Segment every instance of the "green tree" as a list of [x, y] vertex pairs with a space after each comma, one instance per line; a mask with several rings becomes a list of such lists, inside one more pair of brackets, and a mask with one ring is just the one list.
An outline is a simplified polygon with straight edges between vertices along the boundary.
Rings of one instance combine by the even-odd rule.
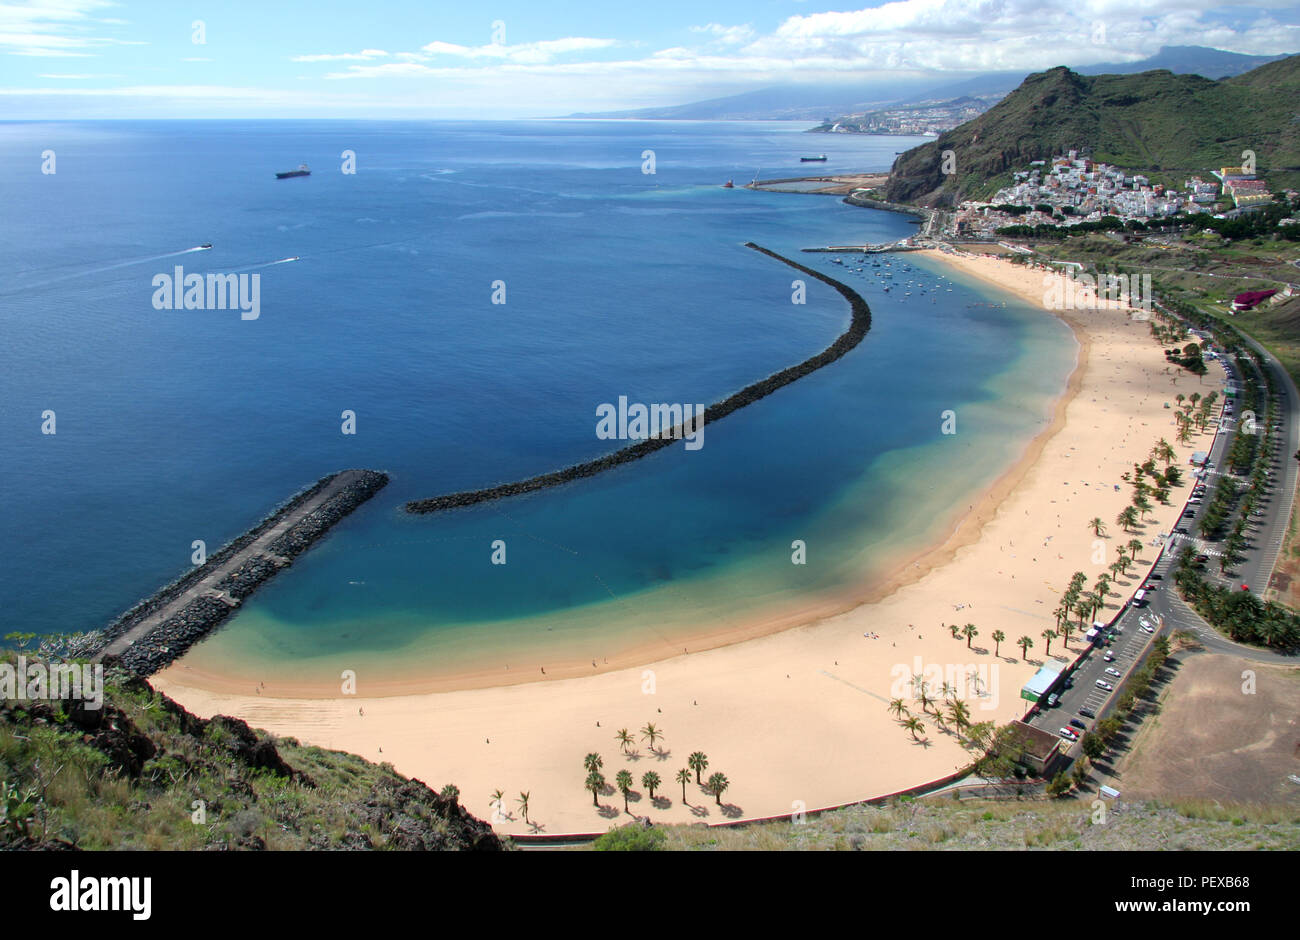
[[1106, 527], [1100, 517], [1093, 517], [1087, 524], [1089, 528], [1091, 528], [1095, 536], [1100, 537], [1106, 533]]
[[634, 745], [634, 739], [627, 728], [623, 728], [618, 731], [615, 738], [619, 742], [620, 750], [626, 753], [629, 746]]
[[655, 797], [655, 791], [661, 784], [661, 776], [654, 771], [648, 771], [641, 777], [641, 783], [647, 790], [652, 801]]
[[584, 759], [584, 768], [589, 772], [600, 770], [603, 766], [603, 760], [598, 753], [593, 752], [587, 754]]
[[517, 801], [523, 818], [526, 824], [529, 822], [530, 791], [522, 791]]
[[621, 792], [624, 798], [625, 812], [628, 812], [628, 799], [630, 791], [634, 781], [631, 774], [628, 770], [624, 769], [616, 773], [615, 782], [616, 786]]
[[973, 623], [967, 623], [962, 629], [962, 633], [966, 636], [967, 640], [968, 649], [971, 649], [971, 643], [974, 637], [979, 635], [979, 632]]
[[1026, 636], [1021, 636], [1017, 641], [1016, 645], [1020, 647], [1022, 651], [1022, 658], [1027, 658], [1027, 653], [1028, 649], [1033, 647], [1034, 643], [1030, 637]]
[[715, 796], [716, 804], [721, 806], [721, 795], [728, 789], [730, 785], [729, 781], [725, 775], [719, 772], [716, 772], [709, 777], [706, 791]]
[[899, 698], [894, 698], [888, 705], [888, 709], [896, 718], [901, 719], [904, 714], [911, 715], [903, 699]]
[[1041, 636], [1046, 640], [1045, 652], [1045, 656], [1050, 656], [1050, 644], [1052, 640], [1056, 636], [1055, 632], [1049, 629], [1042, 630]]
[[925, 730], [925, 725], [916, 717], [910, 717], [903, 722], [903, 727], [909, 731], [914, 739], [917, 740], [917, 735]]
[[593, 851], [661, 851], [667, 834], [662, 829], [655, 827], [645, 827], [636, 822], [632, 822], [623, 826], [612, 829], [595, 840], [592, 845]]
[[695, 771], [697, 785], [701, 784], [701, 774], [708, 767], [709, 763], [706, 755], [702, 752], [697, 752], [692, 753], [688, 758], [688, 766]]
[[1000, 643], [1006, 639], [1006, 635], [1002, 630], [998, 629], [991, 634], [991, 638], [995, 641], [995, 657], [1000, 656]]
[[678, 771], [676, 775], [676, 780], [682, 787], [682, 797], [683, 803], [687, 803], [686, 786], [691, 781], [691, 770], [684, 768]]
[[656, 727], [653, 723], [648, 723], [641, 731], [643, 739], [647, 740], [652, 751], [655, 749], [656, 739], [664, 737], [663, 732]]
[[606, 785], [606, 779], [598, 770], [592, 769], [588, 774], [584, 785], [586, 789], [592, 793], [594, 806], [598, 805], [598, 794], [603, 790]]

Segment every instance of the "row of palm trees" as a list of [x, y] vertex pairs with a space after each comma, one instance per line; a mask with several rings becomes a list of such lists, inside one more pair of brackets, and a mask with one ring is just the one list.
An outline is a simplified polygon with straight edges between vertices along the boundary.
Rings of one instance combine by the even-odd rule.
[[910, 732], [914, 740], [919, 740], [918, 735], [924, 732], [925, 725], [920, 718], [930, 716], [943, 731], [951, 724], [960, 738], [974, 726], [970, 720], [969, 706], [957, 695], [958, 689], [944, 681], [939, 691], [941, 698], [932, 697], [930, 687], [921, 674], [914, 674], [911, 679], [915, 702], [921, 706], [921, 716], [914, 715], [902, 698], [895, 698], [888, 703], [887, 707], [904, 729]]
[[[705, 781], [701, 777], [710, 764], [706, 755], [698, 750], [687, 757], [687, 766], [676, 773], [675, 780], [682, 788], [682, 803], [687, 803], [686, 785], [691, 781], [693, 771], [696, 783], [704, 792], [714, 796], [717, 803], [721, 806], [721, 796], [731, 785], [725, 774], [716, 771]], [[593, 795], [593, 805], [599, 805], [598, 796], [609, 784], [602, 773], [603, 758], [594, 751], [584, 757], [584, 768], [587, 775], [583, 787]], [[633, 775], [628, 769], [621, 769], [615, 775], [614, 785], [623, 795], [625, 812], [628, 812], [628, 799], [634, 783]], [[650, 770], [641, 775], [641, 784], [648, 792], [651, 800], [656, 799], [656, 790], [664, 785], [662, 777], [655, 771]], [[664, 732], [649, 722], [640, 732], [653, 751], [657, 740], [664, 739]], [[622, 753], [627, 754], [634, 740], [628, 729], [621, 729], [614, 735]]]
[[[968, 649], [972, 648], [971, 643], [976, 636], [980, 635], [977, 627], [972, 623], [968, 623], [963, 626], [943, 624], [951, 633], [954, 639], [966, 638]], [[1000, 643], [1006, 641], [1006, 635], [1001, 629], [993, 631], [990, 636], [995, 643], [995, 657], [1000, 655]], [[1028, 649], [1033, 647], [1034, 642], [1029, 636], [1021, 636], [1015, 643], [1022, 649], [1022, 655], [1026, 655]], [[1056, 636], [1050, 631], [1044, 631], [1044, 636]]]

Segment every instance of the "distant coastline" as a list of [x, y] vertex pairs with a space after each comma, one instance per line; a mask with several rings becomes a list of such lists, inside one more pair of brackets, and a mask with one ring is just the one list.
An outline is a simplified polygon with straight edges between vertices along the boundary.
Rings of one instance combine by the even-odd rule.
[[[797, 364], [749, 385], [730, 396], [707, 407], [704, 412], [704, 424], [710, 424], [837, 360], [859, 344], [870, 329], [871, 313], [866, 301], [848, 285], [752, 242], [747, 242], [745, 246], [777, 260], [833, 287], [850, 303], [851, 317], [850, 326], [823, 351]], [[515, 496], [593, 476], [617, 466], [637, 460], [674, 443], [680, 438], [683, 426], [679, 426], [659, 437], [643, 440], [603, 457], [512, 483], [407, 502], [405, 508], [408, 513], [421, 514], [466, 507], [483, 502]]]

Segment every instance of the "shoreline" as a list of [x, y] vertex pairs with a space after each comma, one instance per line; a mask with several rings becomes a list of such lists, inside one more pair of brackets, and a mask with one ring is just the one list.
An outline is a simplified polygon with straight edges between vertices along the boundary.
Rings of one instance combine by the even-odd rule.
[[[1078, 322], [1054, 312], [1070, 329], [1076, 345], [1074, 363], [1061, 394], [1055, 400], [1045, 426], [1025, 443], [1018, 456], [984, 488], [972, 494], [974, 501], [966, 508], [949, 511], [939, 534], [913, 550], [899, 554], [869, 582], [788, 602], [749, 618], [740, 625], [723, 625], [690, 633], [682, 653], [667, 650], [662, 640], [645, 641], [606, 658], [593, 669], [589, 654], [569, 660], [546, 659], [505, 674], [499, 666], [467, 670], [436, 678], [401, 678], [371, 681], [363, 698], [371, 699], [511, 687], [590, 677], [712, 651], [801, 628], [813, 627], [827, 620], [885, 600], [951, 562], [960, 550], [977, 542], [983, 530], [1034, 465], [1051, 439], [1064, 427], [1067, 409], [1081, 389], [1091, 346], [1086, 332]], [[186, 684], [212, 692], [238, 694], [248, 686], [247, 678], [185, 667]], [[277, 679], [275, 693], [291, 698], [329, 700], [337, 696], [337, 683], [300, 682]], [[923, 253], [948, 260], [937, 252], [927, 248]], [[1039, 301], [1014, 291], [1022, 300]], [[986, 281], [1005, 290], [997, 281]]]
[[[631, 812], [667, 822], [709, 823], [787, 814], [793, 805], [816, 807], [868, 800], [946, 776], [968, 764], [971, 755], [927, 716], [918, 742], [896, 723], [885, 707], [891, 697], [908, 697], [907, 680], [914, 672], [980, 670], [987, 688], [965, 695], [973, 721], [1004, 723], [1025, 714], [1018, 690], [1047, 656], [1039, 632], [1053, 624], [1051, 611], [1073, 570], [1101, 573], [1087, 520], [1096, 515], [1109, 520], [1129, 499], [1111, 485], [1169, 429], [1171, 417], [1161, 404], [1183, 378], [1167, 372], [1161, 348], [1122, 310], [1064, 317], [1080, 346], [1074, 367], [1045, 427], [926, 557], [925, 564], [903, 562], [892, 572], [896, 581], [879, 599], [757, 638], [576, 678], [534, 674], [536, 681], [457, 691], [386, 695], [383, 678], [363, 682], [364, 697], [298, 698], [273, 682], [256, 690], [211, 690], [180, 661], [154, 679], [157, 687], [197, 714], [233, 713], [270, 732], [384, 761], [432, 785], [455, 782], [468, 809], [486, 819], [494, 814], [487, 795], [495, 788], [533, 793], [532, 826], [509, 813], [493, 821], [499, 832], [593, 832], [626, 820], [618, 793], [604, 795], [598, 808], [581, 786], [581, 756], [601, 752], [608, 778], [626, 762], [640, 791], [640, 773], [652, 767], [667, 781], [690, 752], [700, 750], [733, 781], [721, 808], [692, 783], [684, 806], [680, 789], [668, 784], [655, 807], [634, 791]], [[947, 256], [950, 264], [1043, 306], [1037, 274], [993, 259]], [[614, 741], [615, 729], [640, 727], [651, 719], [668, 734], [659, 750], [624, 755]], [[1178, 508], [1159, 505], [1135, 535], [1115, 531], [1104, 540], [1111, 545], [1136, 536], [1149, 545], [1177, 519]], [[978, 639], [954, 640], [945, 627], [968, 620], [978, 625]], [[1074, 655], [1075, 650], [1053, 637], [1050, 655]], [[1027, 658], [1013, 644], [1020, 633], [1034, 640]], [[996, 650], [991, 633], [999, 628], [1007, 634]]]

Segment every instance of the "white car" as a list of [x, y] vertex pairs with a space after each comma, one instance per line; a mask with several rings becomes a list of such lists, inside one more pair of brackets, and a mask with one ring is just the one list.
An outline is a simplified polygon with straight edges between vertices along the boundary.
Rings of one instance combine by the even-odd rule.
[[1147, 628], [1151, 626], [1151, 621], [1147, 618], [1143, 617], [1139, 619], [1139, 623], [1143, 628]]
[[1063, 727], [1059, 729], [1058, 733], [1061, 737], [1071, 741], [1078, 741], [1078, 734], [1071, 729]]
[[1104, 671], [1109, 675], [1118, 678], [1122, 678], [1122, 673], [1114, 668], [1107, 667]]
[[1113, 691], [1113, 686], [1109, 683], [1103, 680], [1097, 679], [1095, 685], [1100, 688], [1107, 691]]
[[1153, 634], [1155, 631], [1153, 627], [1149, 626], [1141, 626], [1143, 631], [1149, 634]]
[[1113, 653], [1109, 650], [1107, 650], [1104, 655], [1104, 661], [1109, 662], [1114, 661], [1115, 657]]

